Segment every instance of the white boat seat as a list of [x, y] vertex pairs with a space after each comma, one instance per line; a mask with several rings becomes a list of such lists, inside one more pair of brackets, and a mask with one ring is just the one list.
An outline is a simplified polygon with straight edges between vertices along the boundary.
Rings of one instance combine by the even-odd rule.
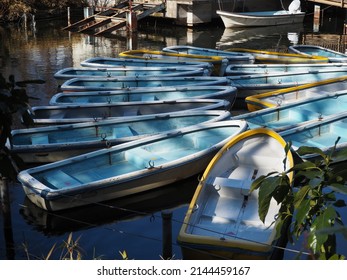
[[44, 178], [48, 183], [57, 189], [62, 189], [76, 186], [81, 185], [81, 182], [79, 181], [75, 178], [60, 170], [52, 170], [54, 171], [48, 173]]
[[166, 162], [166, 160], [161, 157], [158, 156], [153, 153], [142, 148], [135, 148], [133, 149], [127, 150], [125, 153], [126, 160], [141, 168], [148, 168], [155, 167], [159, 166], [161, 162]]
[[239, 192], [240, 194], [245, 195], [249, 195], [250, 190], [251, 186], [253, 180], [247, 179], [243, 180], [239, 179], [226, 178], [222, 177], [215, 177], [213, 184], [216, 188], [224, 188], [222, 187], [232, 188]]
[[31, 142], [33, 145], [48, 144], [49, 144], [49, 140], [48, 135], [35, 135], [37, 136], [32, 136], [31, 138]]

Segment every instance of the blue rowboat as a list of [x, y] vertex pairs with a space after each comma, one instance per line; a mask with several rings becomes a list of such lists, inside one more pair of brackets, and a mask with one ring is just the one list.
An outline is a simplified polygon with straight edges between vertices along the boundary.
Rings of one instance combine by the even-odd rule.
[[224, 144], [237, 135], [247, 129], [247, 124], [243, 121], [220, 121], [222, 122], [205, 123], [167, 132], [88, 153], [78, 156], [21, 171], [18, 175], [18, 179], [21, 184], [27, 196], [33, 203], [42, 208], [51, 211], [56, 211], [104, 201], [126, 196], [165, 186], [197, 174], [204, 170], [212, 158]]
[[232, 119], [241, 119], [246, 120], [250, 128], [263, 127], [267, 127], [277, 131], [283, 131], [301, 126], [321, 119], [329, 116], [343, 113], [347, 111], [347, 90], [345, 90], [340, 92], [321, 95], [323, 96], [309, 98], [298, 102], [294, 102], [286, 105], [260, 110], [257, 111], [239, 115], [232, 117]]
[[298, 86], [321, 81], [328, 79], [339, 78], [343, 76], [347, 76], [347, 68], [343, 68], [336, 70], [328, 70], [306, 71], [298, 72], [280, 73], [258, 74], [252, 75], [230, 76], [227, 77], [230, 79], [230, 85], [237, 87], [238, 91], [238, 98], [245, 98], [253, 95], [276, 90]]
[[123, 58], [117, 57], [119, 58], [107, 57], [93, 57], [85, 60], [80, 63], [83, 67], [102, 68], [106, 68], [129, 69], [136, 69], [146, 67], [158, 67], [162, 68], [173, 67], [192, 67], [203, 68], [212, 71], [214, 67], [212, 63], [200, 61], [181, 61], [155, 60], [135, 59]]
[[288, 51], [292, 53], [297, 54], [313, 56], [318, 56], [327, 57], [330, 63], [331, 62], [341, 62], [346, 63], [347, 61], [347, 55], [343, 53], [327, 48], [319, 46], [311, 45], [294, 45], [288, 47]]
[[227, 66], [225, 73], [226, 76], [237, 75], [246, 75], [263, 74], [282, 73], [286, 73], [308, 71], [313, 72], [319, 70], [336, 70], [347, 69], [347, 63], [330, 63], [312, 64], [301, 64], [231, 64]]
[[71, 67], [62, 69], [56, 72], [54, 76], [60, 85], [67, 80], [80, 77], [85, 78], [101, 77], [114, 78], [126, 76], [161, 76], [173, 77], [186, 76], [210, 76], [211, 72], [207, 69], [187, 66], [188, 67], [140, 67], [128, 69], [129, 68], [103, 68]]
[[12, 136], [7, 146], [11, 153], [18, 155], [25, 163], [44, 163], [57, 161], [106, 147], [111, 145], [115, 145], [139, 139], [160, 133], [164, 133], [169, 130], [181, 128], [205, 122], [212, 122], [225, 120], [230, 117], [230, 112], [226, 111], [207, 110], [194, 110], [196, 111], [170, 113], [135, 117], [131, 119], [102, 120], [95, 122], [76, 123], [72, 124], [64, 125], [38, 127], [25, 129], [17, 129], [11, 131]]
[[106, 120], [107, 119], [118, 119], [131, 118], [142, 115], [148, 115], [169, 113], [182, 111], [201, 110], [225, 110], [229, 111], [232, 108], [230, 102], [222, 99], [178, 99], [180, 100], [160, 101], [123, 102], [112, 104], [101, 104], [97, 105], [93, 104], [73, 105], [37, 106], [33, 107], [31, 110], [31, 116], [35, 125], [52, 125], [82, 122]]
[[303, 85], [272, 91], [261, 93], [246, 97], [245, 101], [247, 105], [248, 111], [255, 111], [260, 109], [281, 106], [295, 102], [297, 102], [311, 98], [320, 96], [331, 93], [336, 93], [340, 91], [347, 90], [347, 76], [342, 76], [342, 77], [323, 80], [322, 81], [310, 83]]
[[228, 64], [249, 64], [254, 63], [254, 56], [250, 54], [227, 51], [226, 51], [215, 49], [197, 47], [193, 46], [182, 45], [179, 45], [175, 46], [171, 46], [163, 48], [163, 51], [167, 52], [183, 54], [203, 55], [206, 56], [219, 56], [224, 58], [228, 60]]
[[[324, 117], [301, 126], [297, 128], [290, 129], [280, 132], [281, 136], [288, 142], [290, 141], [292, 144], [291, 148], [296, 152], [297, 152], [299, 148], [304, 146], [318, 148], [325, 154], [331, 154], [333, 162], [339, 162], [340, 160], [336, 155], [336, 153], [332, 153], [333, 148], [337, 152], [347, 148], [347, 112], [332, 115]], [[320, 155], [316, 153], [312, 153], [299, 156], [304, 160], [315, 160], [320, 158]]]
[[317, 56], [313, 56], [298, 54], [279, 52], [268, 51], [252, 49], [238, 48], [230, 48], [225, 51], [231, 51], [252, 54], [255, 58], [255, 63], [268, 64], [291, 64], [308, 63], [312, 64], [319, 63], [328, 63], [329, 61], [327, 57]]
[[62, 84], [61, 88], [60, 88], [62, 92], [82, 91], [105, 91], [120, 90], [129, 88], [142, 87], [165, 87], [169, 86], [173, 87], [180, 86], [194, 86], [217, 85], [228, 85], [230, 84], [229, 80], [225, 77], [198, 76], [188, 77], [166, 77], [140, 76], [138, 77], [128, 77], [108, 78], [104, 77], [94, 78], [77, 78], [71, 79]]
[[223, 99], [228, 100], [232, 105], [234, 102], [237, 94], [237, 90], [235, 87], [227, 86], [177, 86], [177, 87], [135, 88], [130, 88], [125, 90], [113, 91], [105, 91], [93, 92], [95, 91], [81, 92], [59, 93], [53, 96], [50, 101], [50, 105], [97, 104], [111, 104], [121, 102], [130, 102], [151, 101], [158, 100], [156, 101], [187, 99], [195, 98], [196, 99], [201, 99], [205, 98], [210, 99]]
[[119, 53], [119, 57], [137, 59], [152, 60], [175, 61], [187, 61], [206, 62], [210, 63], [214, 65], [213, 74], [217, 76], [223, 76], [225, 72], [226, 67], [228, 64], [228, 60], [220, 56], [207, 55], [185, 54], [168, 52], [143, 49], [139, 49], [137, 50], [130, 50]]

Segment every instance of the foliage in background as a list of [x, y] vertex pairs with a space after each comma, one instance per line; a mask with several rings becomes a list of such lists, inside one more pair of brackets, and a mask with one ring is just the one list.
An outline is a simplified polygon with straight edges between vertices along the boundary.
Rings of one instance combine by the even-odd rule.
[[[318, 155], [318, 159], [311, 161], [306, 161], [297, 164], [291, 169], [286, 172], [280, 173], [271, 173], [265, 176], [259, 177], [252, 185], [252, 190], [259, 189], [259, 208], [258, 210], [260, 219], [264, 221], [268, 211], [270, 200], [274, 199], [281, 205], [277, 222], [277, 233], [286, 222], [291, 221], [287, 234], [289, 242], [295, 244], [301, 237], [306, 243], [306, 248], [302, 249], [309, 253], [312, 259], [343, 259], [346, 257], [338, 253], [337, 238], [336, 234], [342, 234], [347, 241], [347, 229], [344, 225], [339, 210], [346, 211], [346, 202], [340, 198], [347, 194], [346, 175], [334, 169], [334, 161], [343, 161], [347, 160], [347, 149], [336, 151], [337, 140], [334, 147], [329, 154], [324, 154], [319, 148], [309, 147], [301, 147], [298, 151], [299, 155], [309, 155], [314, 154]], [[292, 186], [288, 178], [289, 172], [294, 172], [294, 186]]]
[[7, 22], [16, 21], [20, 20], [24, 13], [28, 13], [35, 14], [36, 10], [55, 9], [59, 10], [68, 7], [83, 7], [87, 6], [87, 0], [2, 0], [0, 3], [0, 22]]
[[21, 117], [25, 125], [30, 126], [32, 121], [27, 110], [30, 108], [29, 101], [29, 97], [26, 92], [25, 87], [26, 85], [35, 83], [40, 84], [45, 82], [41, 80], [33, 80], [16, 82], [14, 76], [10, 76], [7, 82], [0, 72], [0, 177], [7, 177], [15, 180], [18, 171], [17, 162], [10, 153], [6, 145], [7, 140], [11, 140], [11, 131], [14, 117], [18, 115]]

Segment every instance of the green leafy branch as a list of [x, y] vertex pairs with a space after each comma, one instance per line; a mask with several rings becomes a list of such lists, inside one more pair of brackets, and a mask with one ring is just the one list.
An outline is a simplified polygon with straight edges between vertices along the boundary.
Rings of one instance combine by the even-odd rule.
[[[275, 199], [280, 206], [276, 224], [277, 238], [281, 235], [284, 225], [290, 221], [290, 225], [286, 233], [289, 241], [294, 244], [300, 237], [306, 236], [306, 248], [314, 259], [344, 259], [345, 257], [337, 253], [336, 234], [343, 234], [344, 238], [347, 239], [347, 230], [343, 223], [339, 210], [346, 206], [345, 200], [337, 198], [337, 194], [347, 195], [347, 191], [346, 180], [340, 172], [336, 171], [334, 163], [347, 160], [347, 149], [337, 150], [336, 147], [339, 140], [338, 138], [333, 149], [326, 153], [315, 147], [300, 147], [297, 152], [299, 156], [311, 155], [313, 154], [317, 156], [315, 160], [298, 163], [291, 169], [281, 173], [270, 173], [255, 180], [252, 185], [252, 191], [259, 188], [259, 206], [258, 211], [259, 217], [264, 223], [269, 208], [271, 199]], [[289, 175], [292, 171], [294, 175], [291, 181]], [[290, 147], [290, 142], [286, 148]]]

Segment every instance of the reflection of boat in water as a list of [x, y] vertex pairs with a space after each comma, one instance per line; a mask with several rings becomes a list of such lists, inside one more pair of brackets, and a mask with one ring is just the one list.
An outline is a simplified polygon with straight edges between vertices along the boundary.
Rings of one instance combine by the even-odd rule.
[[222, 36], [216, 44], [220, 49], [224, 49], [230, 46], [241, 43], [256, 40], [256, 41], [260, 40], [264, 40], [265, 37], [271, 36], [270, 42], [274, 43], [273, 42], [273, 36], [280, 36], [279, 39], [281, 39], [284, 35], [287, 40], [292, 40], [292, 38], [298, 38], [293, 34], [299, 34], [304, 28], [302, 22], [297, 24], [284, 25], [274, 26], [258, 27], [246, 28], [225, 28]]
[[146, 217], [150, 217], [156, 212], [163, 210], [172, 210], [184, 205], [188, 205], [196, 188], [197, 178], [194, 176], [182, 181], [178, 184], [172, 184], [165, 187], [120, 199], [111, 200], [106, 202], [94, 204], [69, 210], [52, 213], [44, 210], [38, 207], [34, 204], [26, 197], [20, 212], [25, 221], [33, 227], [37, 231], [42, 232], [48, 236], [61, 235], [67, 233], [98, 227], [103, 225], [116, 223], [122, 221], [134, 221]]

